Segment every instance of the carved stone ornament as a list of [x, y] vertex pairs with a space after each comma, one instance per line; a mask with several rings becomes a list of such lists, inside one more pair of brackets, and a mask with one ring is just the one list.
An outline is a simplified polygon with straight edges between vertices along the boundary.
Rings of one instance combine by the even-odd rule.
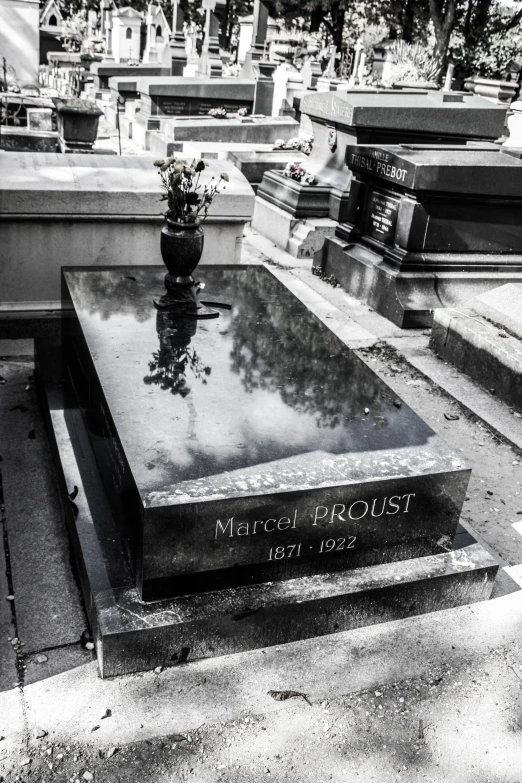
[[337, 129], [334, 127], [330, 127], [328, 134], [328, 145], [331, 151], [334, 152], [337, 146]]

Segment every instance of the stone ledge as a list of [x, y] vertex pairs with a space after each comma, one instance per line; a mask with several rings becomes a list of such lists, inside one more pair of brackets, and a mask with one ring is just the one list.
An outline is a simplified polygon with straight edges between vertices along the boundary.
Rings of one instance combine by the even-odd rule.
[[436, 310], [434, 314], [433, 329], [430, 345], [440, 357], [454, 365], [489, 390], [494, 389], [494, 394], [509, 405], [522, 409], [522, 343], [514, 336], [500, 337], [501, 330], [471, 310], [457, 310], [449, 308]]

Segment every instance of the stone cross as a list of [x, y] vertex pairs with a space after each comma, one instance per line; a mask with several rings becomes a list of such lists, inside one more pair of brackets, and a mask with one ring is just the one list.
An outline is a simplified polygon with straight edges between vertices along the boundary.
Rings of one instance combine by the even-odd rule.
[[350, 86], [356, 84], [359, 76], [359, 72], [361, 57], [364, 53], [364, 46], [361, 38], [359, 38], [356, 43], [354, 49], [354, 57], [352, 71], [349, 81]]
[[214, 77], [219, 77], [222, 73], [222, 63], [219, 54], [219, 22], [214, 12], [218, 0], [203, 0], [202, 7], [206, 12], [205, 34], [199, 68], [198, 75]]

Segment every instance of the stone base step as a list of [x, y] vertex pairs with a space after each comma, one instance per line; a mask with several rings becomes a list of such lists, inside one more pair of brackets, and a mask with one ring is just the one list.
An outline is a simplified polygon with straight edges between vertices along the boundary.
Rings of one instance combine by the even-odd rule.
[[513, 334], [508, 332], [502, 327], [491, 322], [472, 309], [462, 310], [448, 308], [435, 310], [430, 345], [439, 356], [456, 367], [509, 405], [522, 411], [522, 341]]

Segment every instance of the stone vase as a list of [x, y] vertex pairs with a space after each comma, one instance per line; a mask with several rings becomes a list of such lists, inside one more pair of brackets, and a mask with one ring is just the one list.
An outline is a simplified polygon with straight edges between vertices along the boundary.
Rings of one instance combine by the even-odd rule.
[[176, 285], [192, 285], [194, 281], [192, 274], [201, 259], [204, 243], [204, 234], [199, 222], [189, 223], [181, 223], [167, 219], [161, 231], [160, 247], [163, 261], [168, 270], [166, 282]]

